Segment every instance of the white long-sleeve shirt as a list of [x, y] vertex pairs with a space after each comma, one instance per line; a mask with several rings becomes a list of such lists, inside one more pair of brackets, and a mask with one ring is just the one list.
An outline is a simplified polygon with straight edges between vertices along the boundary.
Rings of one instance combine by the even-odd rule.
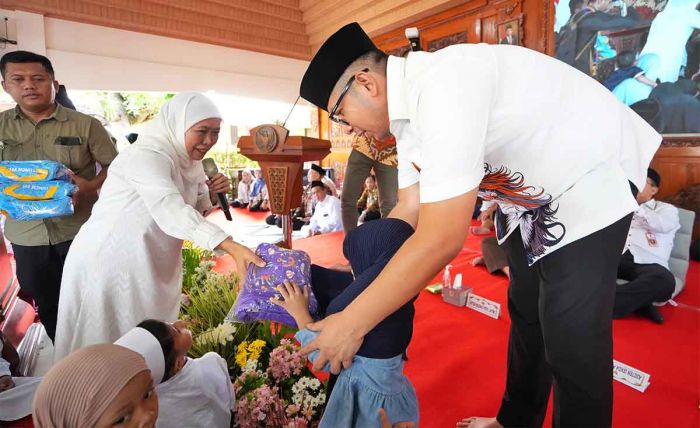
[[316, 204], [314, 213], [310, 220], [310, 229], [314, 232], [327, 233], [342, 230], [341, 205], [340, 200], [336, 197], [327, 195], [323, 201], [318, 201]]
[[244, 203], [245, 204], [250, 202], [250, 198], [249, 195], [251, 184], [243, 181], [240, 181], [238, 185], [237, 199], [240, 203]]
[[673, 205], [652, 199], [640, 206], [633, 216], [626, 247], [633, 255], [635, 263], [642, 264], [658, 264], [668, 269], [668, 263], [671, 253], [676, 232], [680, 227], [678, 209]]
[[[520, 233], [530, 266], [546, 255], [608, 226], [636, 210], [638, 205], [629, 188], [629, 180], [642, 189], [646, 181], [646, 170], [662, 139], [655, 130], [596, 81], [558, 60], [526, 48], [507, 45], [459, 44], [433, 52], [411, 52], [407, 58], [389, 57], [387, 65], [387, 96], [391, 133], [397, 138], [398, 186], [402, 190], [419, 182], [420, 204], [449, 200], [478, 188], [481, 199], [498, 202], [501, 213], [496, 222], [497, 239], [501, 244], [513, 233]], [[580, 121], [581, 113], [586, 111], [587, 121]]]
[[99, 201], [94, 206], [91, 217], [82, 227], [72, 244], [64, 266], [53, 358], [57, 361], [74, 350], [91, 344], [113, 342], [146, 318], [169, 320], [177, 319], [180, 306], [182, 279], [181, 253], [183, 240], [190, 240], [200, 247], [213, 250], [229, 236], [222, 229], [205, 219], [201, 213], [212, 208], [204, 171], [198, 181], [188, 181], [173, 161], [165, 155], [141, 148], [136, 144], [124, 150], [110, 166], [109, 174], [101, 190]]

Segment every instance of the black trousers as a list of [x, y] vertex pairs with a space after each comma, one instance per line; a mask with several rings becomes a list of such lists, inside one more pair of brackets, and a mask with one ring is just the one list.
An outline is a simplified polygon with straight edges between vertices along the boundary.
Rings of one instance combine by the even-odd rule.
[[72, 241], [67, 241], [60, 244], [40, 246], [25, 246], [14, 244], [12, 246], [16, 263], [16, 271], [19, 284], [21, 289], [32, 295], [38, 307], [39, 315], [49, 337], [53, 341], [55, 337], [61, 280], [65, 260]]
[[503, 244], [507, 254], [511, 273], [508, 300], [508, 307], [511, 319], [506, 387], [497, 419], [505, 427], [542, 427], [552, 383], [554, 387], [553, 427], [610, 427], [612, 422], [612, 314], [615, 295], [615, 282], [619, 261], [631, 221], [631, 214], [606, 228], [565, 246], [537, 261], [533, 266], [529, 267], [519, 231], [515, 231]]
[[[282, 215], [270, 214], [265, 220], [267, 225], [276, 226], [280, 228], [283, 228], [282, 221]], [[301, 219], [293, 216], [292, 221], [292, 231], [299, 231], [306, 223]]]
[[623, 317], [637, 310], [648, 306], [655, 302], [663, 302], [670, 299], [675, 288], [675, 278], [669, 270], [659, 264], [636, 264], [632, 255], [628, 250], [622, 256], [618, 270], [618, 278], [631, 281], [625, 284], [617, 286], [613, 313], [615, 318]]

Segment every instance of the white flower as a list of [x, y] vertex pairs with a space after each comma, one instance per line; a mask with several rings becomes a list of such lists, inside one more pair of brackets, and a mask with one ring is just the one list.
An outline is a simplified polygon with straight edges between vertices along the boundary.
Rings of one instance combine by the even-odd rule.
[[321, 385], [320, 381], [316, 378], [306, 378], [309, 379], [309, 387], [314, 390], [318, 389]]
[[233, 324], [228, 322], [223, 322], [225, 323], [220, 324], [215, 328], [214, 333], [214, 337], [216, 337], [218, 342], [223, 346], [225, 346], [227, 342], [233, 341], [235, 332], [236, 332], [236, 328]]
[[255, 372], [257, 368], [257, 360], [253, 360], [251, 359], [247, 361], [246, 364], [243, 369], [243, 372]]

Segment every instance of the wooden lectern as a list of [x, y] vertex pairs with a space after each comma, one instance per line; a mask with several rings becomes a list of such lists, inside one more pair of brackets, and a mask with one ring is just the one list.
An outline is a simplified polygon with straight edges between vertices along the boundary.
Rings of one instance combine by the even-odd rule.
[[289, 131], [284, 127], [276, 125], [262, 125], [250, 130], [250, 136], [241, 136], [238, 145], [241, 154], [260, 164], [267, 186], [271, 212], [282, 216], [283, 236], [284, 240], [281, 245], [287, 248], [292, 248], [292, 225], [291, 210], [301, 206], [301, 199], [303, 188], [303, 162], [321, 160], [330, 153], [331, 141], [301, 136], [288, 136]]

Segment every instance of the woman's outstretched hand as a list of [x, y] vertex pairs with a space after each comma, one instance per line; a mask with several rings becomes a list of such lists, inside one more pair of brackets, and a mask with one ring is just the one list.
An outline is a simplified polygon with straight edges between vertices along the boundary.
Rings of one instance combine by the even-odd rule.
[[245, 277], [248, 265], [251, 263], [259, 267], [263, 267], [267, 264], [249, 248], [237, 243], [230, 238], [227, 238], [216, 248], [227, 253], [233, 257], [236, 263], [238, 276], [241, 278]]

